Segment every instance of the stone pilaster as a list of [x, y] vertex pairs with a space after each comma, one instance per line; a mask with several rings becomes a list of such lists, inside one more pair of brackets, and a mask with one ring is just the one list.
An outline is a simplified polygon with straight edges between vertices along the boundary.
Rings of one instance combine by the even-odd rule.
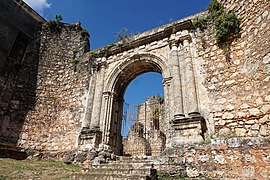
[[173, 85], [173, 90], [174, 114], [174, 118], [181, 118], [185, 117], [183, 109], [183, 103], [181, 78], [179, 69], [178, 50], [179, 41], [172, 41], [171, 44], [171, 55], [172, 69], [172, 73], [173, 79], [172, 77]]
[[94, 102], [91, 119], [91, 123], [90, 128], [99, 128], [100, 126], [100, 122], [102, 102], [102, 98], [104, 82], [105, 70], [105, 65], [103, 62], [100, 67], [100, 69], [98, 73], [97, 83], [96, 84], [94, 98]]
[[194, 115], [199, 115], [198, 108], [197, 92], [196, 91], [195, 78], [193, 65], [191, 56], [190, 47], [190, 40], [186, 38], [183, 42], [183, 46], [180, 51], [181, 55], [179, 59], [182, 82], [183, 100], [184, 110], [185, 114], [187, 114], [191, 116]]
[[172, 119], [173, 115], [172, 111], [170, 109], [172, 106], [172, 101], [173, 97], [172, 96], [170, 87], [171, 85], [171, 79], [173, 78], [164, 78], [162, 82], [163, 84], [164, 89], [164, 93], [166, 112], [166, 118], [168, 121], [168, 122]]
[[87, 98], [87, 104], [86, 108], [87, 107], [85, 115], [82, 123], [82, 127], [90, 127], [92, 111], [93, 107], [95, 91], [96, 82], [97, 74], [96, 70], [97, 70], [96, 66], [95, 65], [92, 69], [92, 76], [90, 78], [88, 91]]
[[164, 95], [165, 111], [165, 116], [167, 127], [169, 127], [169, 123], [172, 118], [173, 118], [173, 114], [171, 110], [170, 111], [170, 107], [172, 107], [172, 100], [173, 98], [171, 92], [170, 85], [171, 87], [171, 79], [173, 78], [169, 77], [171, 78], [164, 78], [162, 82], [163, 83], [164, 91]]
[[104, 114], [102, 122], [103, 122], [101, 126], [103, 135], [102, 138], [102, 142], [103, 144], [107, 144], [109, 143], [109, 139], [111, 124], [112, 117], [113, 105], [114, 94], [110, 92], [104, 92], [104, 97], [106, 100], [104, 104]]

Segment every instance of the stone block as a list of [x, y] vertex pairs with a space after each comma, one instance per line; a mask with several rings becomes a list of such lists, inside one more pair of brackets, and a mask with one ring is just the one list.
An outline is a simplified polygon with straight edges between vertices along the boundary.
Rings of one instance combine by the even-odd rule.
[[259, 124], [265, 124], [266, 122], [270, 122], [270, 116], [269, 115], [265, 115], [265, 116], [259, 119]]
[[216, 163], [221, 164], [226, 164], [227, 163], [225, 159], [224, 160], [224, 156], [220, 155], [215, 155], [214, 160]]
[[227, 141], [228, 147], [237, 148], [241, 146], [241, 142], [239, 138], [229, 138]]
[[270, 108], [270, 105], [264, 105], [264, 107], [263, 105], [261, 109], [263, 113], [265, 113], [269, 112]]
[[244, 166], [242, 172], [242, 177], [247, 178], [253, 179], [255, 176], [255, 170], [253, 166]]
[[226, 111], [222, 117], [224, 119], [233, 119], [235, 117], [234, 114], [227, 112]]
[[187, 175], [188, 177], [193, 178], [200, 176], [199, 175], [199, 173], [197, 169], [196, 168], [192, 168], [188, 167], [186, 169]]
[[260, 112], [258, 108], [251, 108], [253, 109], [249, 109], [249, 112], [251, 116], [255, 116], [259, 114]]
[[265, 101], [270, 102], [270, 95], [269, 95], [265, 97]]
[[235, 132], [236, 136], [242, 137], [245, 136], [247, 131], [245, 130], [247, 129], [241, 128], [235, 128]]
[[261, 125], [260, 131], [260, 135], [263, 136], [269, 136], [270, 134], [270, 127], [269, 129], [267, 125]]

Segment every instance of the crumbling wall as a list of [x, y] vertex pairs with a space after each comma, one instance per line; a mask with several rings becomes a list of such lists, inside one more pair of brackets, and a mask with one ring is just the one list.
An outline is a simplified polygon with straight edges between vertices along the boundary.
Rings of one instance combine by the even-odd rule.
[[28, 112], [34, 109], [36, 102], [35, 96], [36, 92], [37, 75], [38, 67], [38, 63], [39, 41], [37, 36], [30, 44], [28, 48], [23, 62], [20, 67], [17, 71], [12, 71], [5, 80], [1, 82], [1, 87], [4, 89], [1, 93], [1, 98], [0, 115], [1, 119], [0, 124], [0, 139], [6, 142], [10, 142], [16, 145], [20, 137], [23, 125]]
[[41, 25], [45, 20], [28, 7], [26, 4], [21, 1], [6, 0], [0, 2], [0, 8], [2, 9], [0, 13], [0, 57], [0, 142], [13, 144], [15, 147], [19, 138], [23, 124], [29, 110], [33, 109], [35, 105], [35, 94], [37, 77], [39, 54], [40, 41], [39, 41]]
[[151, 130], [147, 135], [147, 139], [150, 145], [151, 149], [151, 156], [160, 156], [163, 151], [165, 148], [166, 141], [166, 137], [164, 133], [163, 133], [159, 130]]
[[[137, 111], [138, 122], [133, 126], [128, 134], [127, 138], [123, 142], [123, 151], [124, 155], [139, 156], [147, 155], [155, 156], [159, 156], [165, 148], [166, 140], [166, 135], [161, 131], [166, 129], [159, 125], [164, 123], [164, 99], [160, 96], [148, 96], [145, 103], [138, 105], [138, 113]], [[142, 125], [140, 130], [142, 131], [134, 130], [138, 123]], [[149, 150], [142, 150], [142, 148]]]
[[76, 149], [78, 136], [81, 129], [81, 120], [85, 111], [85, 105], [90, 73], [90, 64], [88, 64], [88, 59], [82, 56], [89, 48], [88, 39], [82, 35], [82, 29], [79, 24], [67, 24], [57, 23], [55, 24], [48, 24], [44, 26], [41, 35], [41, 44], [39, 53], [40, 57], [38, 67], [36, 94], [35, 98], [36, 102], [32, 110], [28, 112], [24, 124], [23, 122], [22, 131], [20, 138], [19, 145], [25, 149], [41, 151], [56, 152], [70, 151]]
[[123, 155], [128, 156], [142, 156], [151, 155], [151, 148], [149, 143], [145, 137], [144, 136], [144, 126], [142, 123], [138, 122], [136, 122], [131, 128], [130, 132], [129, 132], [127, 137], [123, 140]]
[[250, 138], [228, 138], [227, 140], [217, 139], [208, 142], [208, 143], [200, 145], [192, 145], [176, 146], [166, 150], [159, 159], [155, 161], [155, 167], [162, 176], [167, 176], [179, 178], [184, 177], [200, 179], [269, 179], [270, 175], [270, 157], [269, 155], [270, 151], [269, 147], [270, 139], [262, 137], [254, 137]]
[[196, 46], [198, 49], [198, 61], [196, 62], [197, 74], [197, 78], [200, 82], [198, 88], [206, 92], [199, 95], [199, 102], [203, 104], [201, 112], [209, 112], [207, 121], [213, 121], [214, 127], [216, 132], [225, 137], [236, 136], [270, 136], [270, 93], [269, 88], [270, 81], [269, 77], [270, 73], [270, 32], [269, 28], [270, 18], [270, 6], [269, 1], [265, 0], [248, 1], [226, 0], [220, 2], [225, 5], [225, 11], [234, 10], [240, 20], [241, 28], [240, 37], [233, 39], [230, 46], [230, 57], [226, 58], [222, 49], [217, 44], [214, 35], [213, 27], [210, 27], [203, 32], [199, 30], [196, 31]]

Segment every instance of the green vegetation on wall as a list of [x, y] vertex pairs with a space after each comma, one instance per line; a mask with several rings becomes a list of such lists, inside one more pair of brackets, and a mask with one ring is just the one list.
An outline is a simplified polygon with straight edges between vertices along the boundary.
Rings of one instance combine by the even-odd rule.
[[50, 20], [46, 25], [46, 29], [53, 33], [61, 33], [62, 29], [63, 29], [64, 25], [65, 24], [65, 26], [72, 28], [70, 29], [81, 31], [81, 34], [82, 38], [89, 38], [89, 33], [86, 29], [82, 29], [80, 21], [79, 21], [74, 24], [67, 24], [61, 22], [63, 19], [63, 18], [60, 14], [56, 14], [55, 16], [55, 20]]
[[76, 50], [73, 51], [72, 63], [74, 67], [74, 69], [75, 73], [77, 71], [77, 67], [81, 61], [79, 60], [81, 59], [77, 58], [78, 51]]
[[226, 57], [227, 58], [229, 58], [230, 49], [229, 48], [229, 41], [239, 35], [240, 29], [240, 22], [236, 15], [233, 11], [229, 11], [227, 14], [224, 10], [224, 8], [221, 3], [220, 3], [216, 0], [212, 0], [208, 7], [209, 12], [208, 16], [196, 18], [193, 22], [194, 28], [198, 28], [203, 31], [204, 30], [211, 25], [213, 25], [215, 30], [215, 37], [218, 44], [223, 50]]
[[55, 20], [50, 20], [47, 24], [46, 28], [51, 32], [60, 33], [62, 29], [62, 25], [61, 20], [62, 22], [63, 18], [60, 14], [56, 14], [55, 16]]

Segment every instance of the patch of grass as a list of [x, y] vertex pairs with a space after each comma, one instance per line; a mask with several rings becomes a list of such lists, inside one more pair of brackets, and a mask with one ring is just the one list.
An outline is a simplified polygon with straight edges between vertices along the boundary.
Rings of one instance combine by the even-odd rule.
[[24, 160], [2, 159], [0, 159], [0, 180], [13, 179], [39, 179], [37, 178], [44, 179], [69, 179], [69, 178], [71, 174], [81, 172], [82, 168], [82, 167], [73, 164], [67, 165], [62, 162], [56, 161], [42, 161]]

